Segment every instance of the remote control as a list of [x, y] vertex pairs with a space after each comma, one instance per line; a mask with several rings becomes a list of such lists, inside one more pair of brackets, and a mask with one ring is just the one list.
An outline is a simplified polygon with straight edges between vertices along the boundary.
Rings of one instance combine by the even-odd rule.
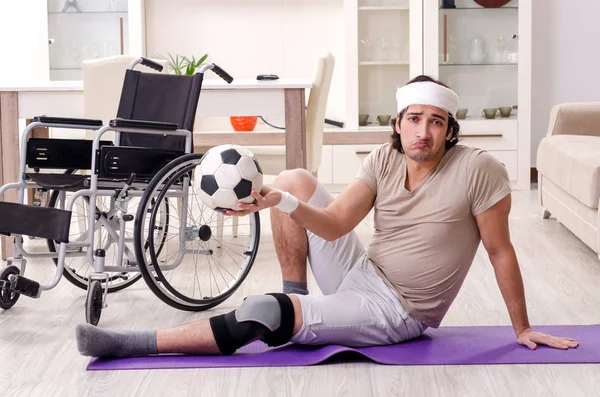
[[279, 76], [272, 74], [262, 74], [257, 76], [257, 80], [275, 80], [279, 79]]

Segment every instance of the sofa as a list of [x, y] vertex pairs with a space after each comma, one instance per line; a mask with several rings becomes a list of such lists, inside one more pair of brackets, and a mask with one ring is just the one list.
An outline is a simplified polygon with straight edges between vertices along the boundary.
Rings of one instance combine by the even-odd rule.
[[600, 254], [600, 217], [598, 211], [600, 195], [600, 103], [567, 103], [552, 107], [547, 135], [541, 140], [537, 153], [537, 162], [539, 198], [543, 209], [543, 219], [553, 216], [594, 251]]

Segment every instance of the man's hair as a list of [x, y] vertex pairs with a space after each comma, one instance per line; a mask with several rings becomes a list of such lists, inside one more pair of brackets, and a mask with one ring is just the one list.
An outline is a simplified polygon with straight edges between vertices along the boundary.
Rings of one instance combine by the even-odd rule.
[[[460, 128], [458, 123], [453, 114], [449, 114], [448, 125], [448, 129], [446, 133], [452, 129], [452, 135], [451, 139], [445, 141], [445, 150], [447, 151], [458, 143], [460, 132]], [[401, 153], [404, 153], [399, 130], [396, 126], [396, 119], [392, 119], [391, 122], [394, 132], [391, 137], [392, 139], [392, 146]], [[417, 82], [433, 82], [447, 88], [449, 87], [441, 82], [425, 75], [421, 75], [414, 78], [407, 83], [406, 85]], [[401, 110], [397, 117], [398, 117], [401, 121], [407, 108]]]

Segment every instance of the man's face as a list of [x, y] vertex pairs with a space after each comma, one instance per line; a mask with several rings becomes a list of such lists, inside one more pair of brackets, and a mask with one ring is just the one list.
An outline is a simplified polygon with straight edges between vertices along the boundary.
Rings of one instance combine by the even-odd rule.
[[399, 131], [403, 149], [406, 155], [413, 160], [419, 162], [428, 162], [441, 159], [445, 151], [445, 141], [450, 139], [452, 135], [452, 131], [448, 131], [448, 113], [440, 108], [428, 105], [411, 105], [406, 110], [401, 120], [397, 119], [396, 127]]

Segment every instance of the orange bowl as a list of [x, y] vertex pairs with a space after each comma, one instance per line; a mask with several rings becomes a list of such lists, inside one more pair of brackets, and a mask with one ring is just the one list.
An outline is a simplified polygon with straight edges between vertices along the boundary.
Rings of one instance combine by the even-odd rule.
[[257, 123], [257, 116], [230, 116], [230, 122], [232, 126], [235, 131], [253, 131]]

